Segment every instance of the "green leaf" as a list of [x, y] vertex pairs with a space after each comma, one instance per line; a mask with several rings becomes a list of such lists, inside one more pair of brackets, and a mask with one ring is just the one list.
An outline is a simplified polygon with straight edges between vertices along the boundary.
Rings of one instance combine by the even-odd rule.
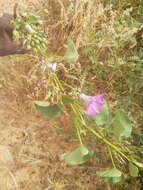
[[62, 100], [63, 104], [70, 104], [74, 103], [74, 101], [70, 96], [66, 95], [64, 95], [63, 97], [62, 95]]
[[138, 161], [133, 161], [135, 165], [136, 164], [138, 167], [143, 168], [143, 163], [137, 162]]
[[93, 116], [94, 121], [95, 121], [98, 126], [107, 124], [108, 126], [109, 120], [109, 111], [108, 106], [106, 103], [101, 110], [100, 114]]
[[41, 107], [45, 107], [49, 106], [49, 102], [45, 101], [34, 101], [35, 104]]
[[97, 172], [97, 175], [101, 177], [121, 177], [122, 173], [121, 171], [115, 168], [111, 168], [113, 169], [109, 169], [104, 171]]
[[121, 171], [117, 170], [119, 169], [113, 168], [111, 169], [109, 169], [105, 171], [97, 172], [96, 174], [101, 177], [104, 181], [112, 184], [119, 182], [122, 180], [122, 175]]
[[68, 40], [68, 44], [66, 52], [64, 58], [64, 60], [70, 63], [73, 63], [77, 61], [79, 56], [76, 48], [72, 39], [69, 37]]
[[89, 151], [85, 146], [81, 146], [81, 154], [84, 156], [88, 155]]
[[137, 167], [133, 164], [130, 162], [129, 163], [129, 171], [131, 176], [133, 177], [137, 177], [139, 173], [139, 171], [138, 167]]
[[121, 110], [117, 110], [114, 121], [113, 122], [113, 131], [114, 135], [119, 141], [123, 139], [121, 138], [126, 138], [130, 136], [132, 131], [132, 126], [130, 121], [128, 117], [125, 112], [124, 112]]
[[102, 178], [105, 182], [112, 184], [118, 183], [118, 182], [122, 181], [122, 176], [120, 177], [116, 177], [112, 178], [114, 177]]
[[65, 162], [69, 164], [74, 165], [82, 164], [88, 161], [93, 157], [94, 153], [91, 149], [89, 149], [83, 145], [79, 146], [81, 147], [76, 148], [73, 152], [69, 153], [64, 156]]
[[44, 116], [50, 119], [57, 117], [60, 115], [61, 111], [60, 107], [57, 105], [52, 105], [48, 106], [50, 105], [46, 102], [44, 101], [36, 101], [34, 102], [37, 110], [39, 112]]

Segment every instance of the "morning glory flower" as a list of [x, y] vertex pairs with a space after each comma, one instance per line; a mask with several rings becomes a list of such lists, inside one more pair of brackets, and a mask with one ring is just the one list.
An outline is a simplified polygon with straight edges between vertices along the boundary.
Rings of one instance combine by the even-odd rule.
[[82, 98], [85, 102], [87, 106], [86, 110], [86, 114], [90, 116], [94, 116], [95, 115], [100, 114], [100, 112], [105, 103], [104, 95], [102, 94], [100, 94], [96, 96], [89, 96], [82, 93], [81, 95], [80, 93], [80, 98]]

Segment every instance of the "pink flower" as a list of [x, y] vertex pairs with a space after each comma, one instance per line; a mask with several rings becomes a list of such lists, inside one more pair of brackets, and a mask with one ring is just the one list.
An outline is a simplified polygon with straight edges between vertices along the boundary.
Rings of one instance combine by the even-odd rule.
[[82, 98], [85, 102], [87, 106], [86, 110], [86, 114], [91, 116], [95, 115], [100, 114], [100, 112], [105, 103], [104, 95], [102, 94], [95, 96], [88, 96], [82, 93], [81, 95], [80, 93], [80, 98]]

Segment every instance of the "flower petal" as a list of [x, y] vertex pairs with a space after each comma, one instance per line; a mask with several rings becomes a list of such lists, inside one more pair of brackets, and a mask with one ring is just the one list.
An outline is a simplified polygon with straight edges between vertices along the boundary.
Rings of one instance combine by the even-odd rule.
[[95, 115], [100, 113], [100, 109], [101, 107], [96, 103], [94, 102], [92, 103], [87, 106], [87, 110], [86, 111], [87, 115]]
[[100, 111], [104, 105], [105, 104], [104, 95], [102, 94], [95, 96], [88, 96], [84, 94], [80, 94], [80, 98], [82, 98], [85, 102], [87, 104], [87, 108], [86, 111], [87, 115], [93, 115], [91, 116], [95, 115], [100, 114]]
[[98, 102], [100, 104], [104, 104], [105, 103], [104, 96], [103, 94], [99, 94], [101, 95], [93, 96], [91, 100], [91, 101], [96, 102]]

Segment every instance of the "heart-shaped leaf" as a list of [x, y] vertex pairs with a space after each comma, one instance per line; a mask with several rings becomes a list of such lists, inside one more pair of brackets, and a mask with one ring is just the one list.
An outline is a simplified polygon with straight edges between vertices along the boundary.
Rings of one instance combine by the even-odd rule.
[[61, 113], [61, 109], [58, 105], [54, 104], [56, 105], [52, 105], [48, 106], [50, 105], [46, 102], [44, 101], [36, 101], [34, 102], [37, 110], [39, 112], [44, 116], [50, 119], [53, 118], [58, 117]]
[[116, 115], [115, 113], [115, 118], [113, 122], [113, 127], [114, 125], [113, 130], [114, 136], [120, 141], [123, 139], [121, 138], [126, 138], [130, 136], [132, 131], [132, 126], [130, 121], [126, 113], [121, 110], [117, 110]]
[[133, 177], [137, 177], [139, 173], [139, 171], [138, 167], [137, 167], [133, 164], [130, 162], [129, 165], [129, 171], [131, 176]]
[[94, 116], [93, 117], [93, 118], [97, 125], [98, 126], [107, 124], [108, 126], [109, 120], [109, 111], [108, 106], [106, 103], [101, 110], [100, 112], [101, 113]]
[[68, 62], [69, 63], [75, 63], [78, 59], [79, 56], [76, 48], [72, 39], [69, 37], [68, 40], [68, 44], [66, 52], [64, 58], [64, 60]]
[[91, 149], [89, 149], [83, 145], [79, 146], [81, 147], [76, 148], [73, 152], [69, 153], [64, 156], [65, 162], [69, 164], [74, 165], [82, 164], [88, 161], [93, 157], [94, 153]]

